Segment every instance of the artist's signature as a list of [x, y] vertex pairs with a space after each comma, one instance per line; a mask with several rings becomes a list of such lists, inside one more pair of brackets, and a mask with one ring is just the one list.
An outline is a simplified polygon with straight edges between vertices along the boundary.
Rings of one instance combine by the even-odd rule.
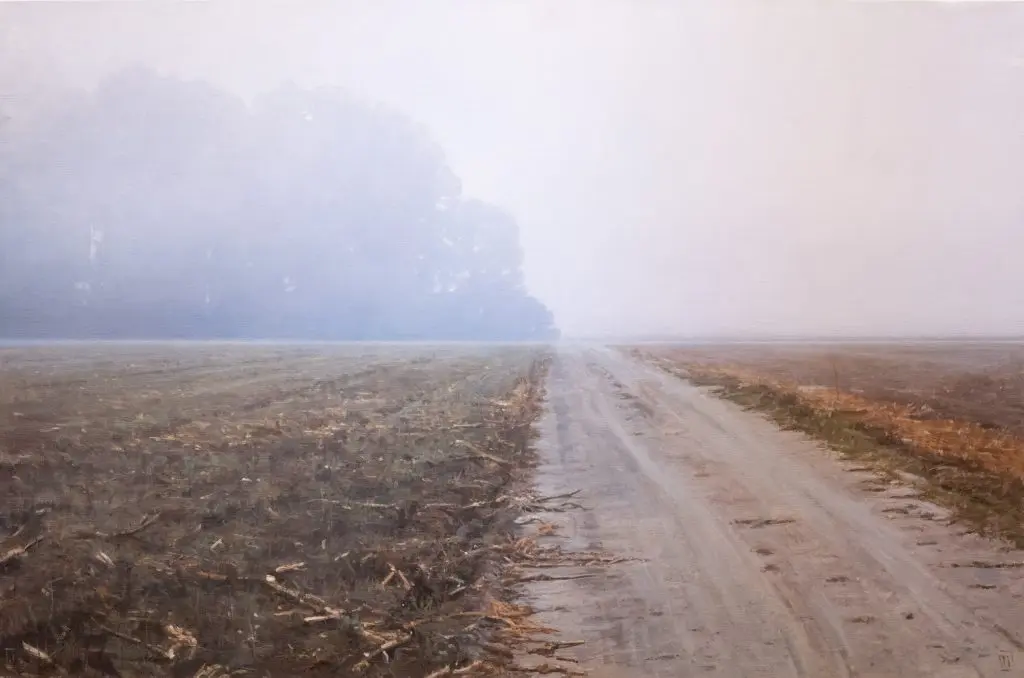
[[1020, 673], [1021, 669], [1017, 666], [1019, 665], [1017, 654], [1016, 652], [1010, 652], [1002, 651], [997, 654], [998, 667], [1000, 672], [1011, 673], [1014, 675], [1024, 675]]

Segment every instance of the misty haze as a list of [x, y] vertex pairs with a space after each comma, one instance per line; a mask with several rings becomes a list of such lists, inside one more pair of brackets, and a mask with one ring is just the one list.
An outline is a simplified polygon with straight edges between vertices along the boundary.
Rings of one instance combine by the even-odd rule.
[[991, 678], [1024, 673], [1024, 190], [1024, 4], [979, 2], [798, 2], [794, 0], [211, 0], [0, 2], [0, 674], [9, 676], [479, 678], [502, 676], [876, 678]]
[[[132, 315], [127, 306], [170, 284], [160, 274], [190, 281], [162, 302], [200, 318], [213, 305], [238, 314], [218, 328], [195, 318], [204, 335], [236, 330], [251, 312], [237, 307], [239, 293], [275, 318], [238, 336], [265, 334], [292, 315], [316, 315], [335, 284], [351, 317], [361, 302], [381, 311], [379, 335], [396, 332], [388, 299], [358, 299], [369, 288], [405, 297], [408, 289], [458, 315], [466, 334], [500, 335], [506, 330], [470, 315], [491, 314], [501, 294], [514, 295], [521, 328], [545, 323], [546, 315], [527, 295], [549, 307], [564, 335], [1005, 335], [1023, 332], [1021, 194], [1015, 183], [1024, 154], [1024, 54], [1020, 45], [1024, 10], [1011, 4], [853, 3], [543, 3], [304, 3], [300, 11], [275, 3], [19, 3], [0, 6], [3, 171], [4, 181], [4, 305], [24, 336], [31, 293], [80, 306], [88, 283], [94, 311]], [[386, 243], [372, 265], [398, 278], [386, 284], [347, 267], [347, 247], [371, 230]], [[459, 205], [474, 198], [498, 207], [505, 226], [452, 226]], [[503, 242], [494, 253], [471, 258], [444, 249], [444, 229]], [[241, 245], [275, 247], [272, 235], [289, 242], [276, 265], [253, 274]], [[361, 153], [373, 158], [375, 201], [345, 187]], [[492, 277], [459, 286], [466, 299], [434, 295], [434, 279], [481, 269]], [[306, 130], [297, 123], [310, 97], [334, 100], [339, 127], [315, 117]], [[507, 266], [513, 269], [496, 298], [488, 288]], [[90, 233], [103, 232], [95, 263], [89, 261]], [[157, 322], [153, 308], [142, 327], [108, 331], [129, 336]], [[288, 297], [261, 302], [261, 294], [285, 294], [287, 276], [297, 289]], [[437, 248], [418, 268], [409, 265], [426, 245]], [[135, 288], [132, 301], [113, 287], [114, 281]], [[459, 198], [447, 213], [436, 207], [445, 196]], [[327, 318], [307, 318], [327, 335]], [[296, 252], [313, 265], [299, 272]], [[517, 222], [519, 237], [502, 232]]]
[[2, 326], [7, 337], [383, 339], [549, 339], [555, 334], [551, 312], [524, 290], [517, 224], [505, 210], [461, 196], [460, 183], [431, 139], [408, 119], [383, 107], [354, 102], [342, 92], [283, 87], [248, 104], [205, 83], [185, 81], [136, 66], [107, 75], [92, 92], [61, 91], [46, 108], [18, 107], [22, 101], [12, 96], [4, 137]]

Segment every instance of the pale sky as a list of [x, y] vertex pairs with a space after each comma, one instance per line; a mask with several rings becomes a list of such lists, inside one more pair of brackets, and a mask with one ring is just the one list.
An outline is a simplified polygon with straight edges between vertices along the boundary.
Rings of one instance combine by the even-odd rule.
[[367, 99], [386, 102], [425, 124], [443, 146], [467, 193], [507, 207], [520, 221], [528, 287], [552, 308], [567, 334], [896, 333], [1024, 333], [1024, 6], [979, 3], [894, 5], [752, 0], [386, 0], [342, 2], [42, 3], [0, 5], [0, 50], [18, 56], [26, 84], [37, 68], [77, 85], [92, 86], [105, 72], [140, 62], [170, 74], [207, 80], [247, 97], [290, 80], [302, 85], [340, 85]]

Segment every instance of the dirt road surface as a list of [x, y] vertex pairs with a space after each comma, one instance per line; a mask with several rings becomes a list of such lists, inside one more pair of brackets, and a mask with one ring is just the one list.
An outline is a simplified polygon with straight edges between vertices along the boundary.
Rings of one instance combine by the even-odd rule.
[[868, 469], [854, 467], [800, 434], [784, 432], [765, 419], [609, 348], [562, 349], [554, 363], [548, 386], [548, 412], [541, 421], [541, 491], [549, 493], [580, 489], [584, 509], [551, 517], [562, 522], [561, 543], [567, 548], [596, 549], [635, 560], [605, 567], [558, 573], [577, 578], [533, 583], [530, 593], [544, 620], [569, 636], [588, 641], [576, 650], [580, 665], [599, 678], [635, 676], [910, 677], [1024, 676], [1024, 555], [948, 524], [943, 510], [920, 499], [911, 484], [889, 485]]

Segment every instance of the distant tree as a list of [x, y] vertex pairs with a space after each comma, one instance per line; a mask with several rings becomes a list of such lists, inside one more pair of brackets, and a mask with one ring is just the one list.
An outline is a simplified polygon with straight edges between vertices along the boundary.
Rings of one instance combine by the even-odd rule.
[[7, 131], [0, 122], [0, 332], [3, 336], [132, 337], [247, 337], [339, 339], [548, 339], [557, 334], [551, 313], [524, 289], [517, 224], [509, 215], [492, 206], [462, 197], [459, 179], [448, 169], [442, 152], [423, 130], [393, 111], [356, 102], [342, 92], [286, 86], [249, 106], [209, 85], [163, 77], [144, 69], [130, 69], [112, 76], [90, 94], [68, 92], [46, 113]]

